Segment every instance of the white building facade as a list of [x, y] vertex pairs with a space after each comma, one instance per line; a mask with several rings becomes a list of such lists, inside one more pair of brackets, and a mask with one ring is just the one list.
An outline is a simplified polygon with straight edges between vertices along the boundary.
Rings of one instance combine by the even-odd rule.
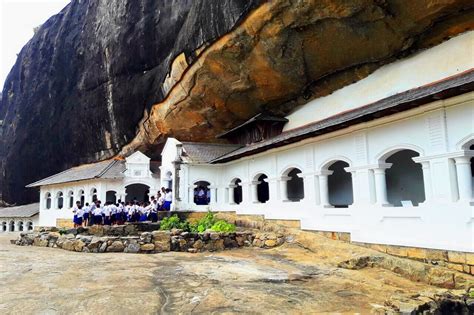
[[[320, 231], [347, 232], [351, 234], [351, 241], [474, 252], [473, 158], [474, 154], [474, 94], [472, 85], [474, 62], [474, 32], [469, 32], [410, 58], [385, 66], [365, 79], [325, 97], [312, 101], [285, 118], [289, 119], [281, 136], [258, 143], [254, 143], [216, 159], [205, 162], [183, 158], [178, 172], [179, 184], [175, 207], [179, 209], [202, 211], [234, 211], [238, 214], [260, 214], [269, 219], [299, 220], [303, 229]], [[188, 144], [170, 138], [163, 152], [162, 169], [175, 169], [177, 157], [185, 155]], [[204, 184], [210, 193], [208, 204], [195, 204], [195, 189]], [[373, 114], [372, 118], [355, 124], [344, 118], [361, 119], [367, 112]], [[326, 124], [335, 131], [320, 131]], [[303, 135], [306, 128], [310, 136]]]
[[40, 187], [40, 207], [39, 226], [58, 226], [58, 220], [68, 220], [72, 222], [73, 216], [72, 208], [78, 200], [82, 204], [91, 203], [96, 200], [100, 200], [102, 204], [107, 201], [114, 202], [136, 200], [141, 201], [148, 200], [148, 196], [156, 195], [159, 188], [160, 180], [159, 173], [154, 172], [149, 158], [140, 152], [136, 152], [124, 160], [112, 160], [76, 167], [31, 184], [27, 187]]
[[148, 195], [154, 195], [160, 187], [172, 188], [174, 193], [173, 210], [234, 211], [238, 214], [264, 215], [266, 219], [298, 220], [305, 230], [351, 233], [351, 241], [369, 243], [474, 252], [474, 198], [473, 194], [474, 118], [474, 32], [468, 32], [442, 44], [384, 67], [356, 83], [302, 106], [286, 117], [282, 134], [245, 145], [231, 145], [182, 142], [173, 138], [168, 139], [163, 150], [160, 170], [152, 173], [149, 158], [138, 152], [127, 158], [121, 169], [116, 164], [99, 167], [100, 171], [73, 181], [74, 174], [63, 174], [57, 181], [45, 179], [29, 186], [41, 186], [40, 225], [54, 225], [57, 219], [63, 217], [72, 218], [72, 212], [62, 210], [77, 200], [90, 202], [95, 198], [106, 201], [108, 192], [114, 191], [117, 199], [125, 200], [140, 192], [126, 188], [136, 184], [148, 186]]

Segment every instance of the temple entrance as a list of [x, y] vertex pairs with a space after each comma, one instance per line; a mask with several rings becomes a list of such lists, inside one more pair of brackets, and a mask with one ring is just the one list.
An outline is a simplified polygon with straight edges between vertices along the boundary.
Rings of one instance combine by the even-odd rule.
[[143, 202], [148, 202], [149, 200], [149, 186], [148, 186], [144, 184], [132, 184], [128, 186], [126, 186], [126, 202], [132, 201]]
[[[241, 180], [240, 179], [236, 179], [232, 182], [233, 188], [232, 196], [233, 194], [233, 203], [235, 204], [239, 204], [243, 201], [242, 192]], [[229, 202], [232, 203], [232, 201]]]
[[269, 199], [269, 183], [264, 180], [268, 178], [264, 173], [257, 178], [257, 180], [259, 183], [257, 185], [257, 198], [258, 202], [263, 203], [267, 202]]
[[304, 183], [303, 178], [301, 178], [297, 175], [303, 173], [297, 168], [293, 168], [288, 172], [286, 176], [290, 178], [286, 183], [287, 187], [287, 194], [288, 200], [292, 201], [293, 202], [297, 202], [303, 199], [304, 197]]
[[206, 181], [201, 181], [194, 183], [195, 188], [194, 189], [194, 203], [197, 205], [209, 205], [210, 201], [210, 188], [209, 190], [210, 183]]
[[337, 208], [346, 208], [353, 203], [353, 195], [352, 178], [350, 173], [346, 172], [344, 168], [348, 167], [350, 165], [343, 161], [337, 161], [327, 169], [334, 172], [328, 177], [328, 183], [329, 203], [333, 206]]
[[115, 191], [107, 191], [106, 194], [106, 200], [107, 202], [111, 202], [115, 204], [117, 202], [116, 193]]
[[395, 153], [386, 159], [386, 163], [392, 163], [392, 166], [386, 170], [387, 197], [389, 203], [395, 206], [402, 206], [402, 201], [410, 201], [415, 207], [425, 200], [425, 196], [423, 176], [422, 165], [414, 162], [412, 158], [420, 155], [418, 153], [412, 150], [402, 150]]

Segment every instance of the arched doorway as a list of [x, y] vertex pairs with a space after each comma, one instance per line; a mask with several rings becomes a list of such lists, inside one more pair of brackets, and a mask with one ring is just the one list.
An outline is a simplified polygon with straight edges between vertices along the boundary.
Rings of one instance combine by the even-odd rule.
[[353, 196], [352, 177], [350, 172], [346, 172], [344, 168], [349, 167], [349, 163], [339, 160], [330, 165], [327, 170], [332, 171], [332, 174], [328, 176], [328, 190], [329, 204], [337, 208], [346, 208], [353, 203]]
[[15, 225], [14, 221], [10, 221], [9, 224], [9, 230], [10, 232], [14, 232], [15, 230]]
[[242, 202], [243, 198], [242, 190], [241, 179], [237, 178], [231, 181], [230, 189], [232, 190], [230, 193], [229, 203], [232, 204], [239, 204]]
[[27, 231], [32, 231], [33, 229], [33, 224], [31, 221], [27, 223]]
[[90, 192], [92, 202], [93, 202], [97, 201], [98, 197], [97, 199], [97, 190], [96, 188], [92, 188]]
[[1, 225], [1, 230], [2, 232], [6, 232], [7, 230], [7, 222], [3, 221]]
[[58, 192], [57, 197], [57, 207], [58, 209], [62, 209], [64, 205], [64, 199], [63, 194], [62, 192]]
[[126, 186], [126, 202], [132, 201], [143, 202], [148, 202], [149, 200], [149, 186], [148, 186], [144, 184], [133, 184]]
[[197, 205], [209, 205], [211, 196], [210, 187], [210, 183], [206, 181], [199, 181], [194, 183], [194, 203]]
[[256, 176], [257, 184], [256, 189], [257, 197], [257, 201], [260, 203], [266, 203], [269, 199], [269, 186], [268, 182], [264, 181], [269, 177], [267, 175], [263, 174]]
[[84, 206], [85, 204], [85, 195], [84, 190], [80, 190], [79, 193], [79, 197], [81, 205]]
[[297, 175], [302, 173], [303, 172], [299, 169], [298, 168], [294, 168], [287, 170], [283, 175], [289, 178], [286, 182], [286, 186], [287, 198], [288, 200], [293, 202], [297, 202], [303, 199], [304, 197], [304, 183], [303, 178], [301, 178]]
[[425, 200], [425, 196], [423, 176], [422, 165], [413, 161], [413, 158], [419, 156], [419, 153], [412, 150], [405, 149], [394, 153], [384, 160], [387, 164], [391, 162], [392, 166], [386, 170], [386, 175], [387, 197], [389, 203], [395, 206], [402, 206], [402, 201], [412, 202], [413, 206], [417, 206]]
[[115, 204], [117, 201], [116, 195], [116, 191], [107, 191], [106, 194], [106, 200], [107, 202], [111, 202]]
[[48, 192], [48, 194], [47, 192], [45, 198], [46, 202], [46, 209], [51, 209], [52, 203], [51, 193]]
[[19, 221], [18, 224], [18, 231], [22, 232], [23, 230], [24, 232], [24, 225], [23, 221]]
[[73, 191], [69, 191], [68, 194], [68, 207], [71, 208], [74, 206], [74, 195]]

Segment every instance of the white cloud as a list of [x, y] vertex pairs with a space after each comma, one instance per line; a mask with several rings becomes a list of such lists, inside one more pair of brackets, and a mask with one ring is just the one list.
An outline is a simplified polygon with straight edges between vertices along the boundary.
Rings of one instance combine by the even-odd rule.
[[32, 38], [34, 28], [44, 23], [50, 17], [56, 14], [70, 2], [70, 0], [0, 0], [0, 91], [2, 90], [5, 79], [16, 61], [17, 55], [25, 44]]

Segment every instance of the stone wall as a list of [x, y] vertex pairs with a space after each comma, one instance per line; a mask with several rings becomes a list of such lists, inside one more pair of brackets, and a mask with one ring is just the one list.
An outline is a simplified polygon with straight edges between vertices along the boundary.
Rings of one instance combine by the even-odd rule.
[[159, 230], [159, 223], [139, 223], [116, 226], [95, 226], [83, 228], [60, 230], [56, 228], [40, 228], [32, 233], [21, 233], [17, 240], [13, 241], [16, 245], [25, 246], [30, 245], [44, 247], [61, 248], [69, 251], [98, 253], [109, 252], [144, 253], [156, 253], [173, 251], [184, 252], [223, 251], [221, 250], [243, 247], [250, 247], [269, 248], [281, 245], [285, 242], [284, 234], [280, 233], [269, 232], [255, 233], [251, 231], [240, 231], [228, 233], [212, 232], [195, 233], [174, 229], [170, 231]]

